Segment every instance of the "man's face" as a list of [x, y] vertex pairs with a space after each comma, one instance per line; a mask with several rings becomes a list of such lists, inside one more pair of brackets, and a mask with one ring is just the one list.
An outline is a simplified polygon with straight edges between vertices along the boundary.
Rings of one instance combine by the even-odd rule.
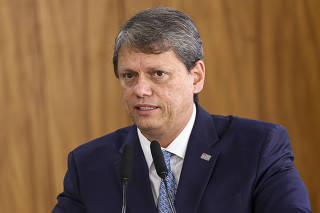
[[193, 105], [193, 94], [201, 91], [203, 85], [204, 71], [200, 88], [198, 84], [199, 76], [195, 71], [188, 72], [184, 64], [178, 59], [172, 50], [159, 54], [145, 54], [134, 49], [122, 47], [119, 52], [118, 59], [118, 69], [120, 84], [122, 89], [124, 105], [134, 123], [138, 126], [141, 131], [152, 135], [171, 134], [179, 134], [181, 130], [185, 127], [192, 113]]

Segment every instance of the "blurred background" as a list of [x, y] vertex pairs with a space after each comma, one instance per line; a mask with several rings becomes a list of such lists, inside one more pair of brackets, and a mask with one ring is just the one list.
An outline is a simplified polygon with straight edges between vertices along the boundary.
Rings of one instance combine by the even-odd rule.
[[320, 0], [201, 0], [127, 0], [0, 0], [0, 177], [0, 213], [37, 213], [50, 212], [56, 202], [55, 198], [62, 189], [63, 178], [66, 171], [67, 153], [81, 144], [131, 123], [122, 106], [118, 81], [114, 76], [112, 65], [113, 42], [120, 28], [128, 18], [140, 10], [161, 5], [176, 8], [188, 14], [195, 22], [203, 39], [206, 68], [206, 86], [200, 97], [200, 104], [211, 113], [229, 115], [229, 114], [274, 122], [285, 126], [289, 131], [295, 156], [295, 164], [309, 191], [311, 203], [314, 212], [320, 212], [320, 135]]

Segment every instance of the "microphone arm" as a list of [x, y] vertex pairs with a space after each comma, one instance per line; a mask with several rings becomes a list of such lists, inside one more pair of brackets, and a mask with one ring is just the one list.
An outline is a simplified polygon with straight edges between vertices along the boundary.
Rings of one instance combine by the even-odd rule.
[[169, 193], [168, 188], [167, 182], [166, 178], [163, 178], [163, 179], [165, 186], [166, 192], [170, 207], [172, 213], [176, 213], [176, 211], [173, 204], [172, 199]]
[[121, 166], [120, 173], [121, 180], [122, 186], [122, 196], [123, 200], [122, 207], [122, 213], [126, 213], [127, 199], [127, 187], [129, 179], [130, 178], [132, 173], [133, 155], [133, 149], [131, 145], [130, 144], [126, 144], [123, 151]]
[[127, 192], [128, 179], [126, 178], [127, 179], [123, 179], [122, 182], [122, 187], [123, 185], [122, 190], [122, 196], [123, 200], [122, 207], [122, 213], [126, 213], [127, 196], [127, 195], [126, 191]]

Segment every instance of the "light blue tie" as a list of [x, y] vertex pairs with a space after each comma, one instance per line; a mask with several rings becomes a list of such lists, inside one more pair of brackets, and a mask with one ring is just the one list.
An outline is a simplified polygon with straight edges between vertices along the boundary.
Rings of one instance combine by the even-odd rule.
[[[165, 163], [168, 169], [168, 175], [166, 179], [167, 180], [168, 188], [169, 193], [171, 198], [173, 203], [174, 201], [176, 190], [176, 182], [173, 174], [171, 170], [170, 161], [170, 159], [173, 154], [169, 152], [165, 151], [163, 151], [163, 152]], [[171, 211], [169, 202], [167, 196], [164, 182], [165, 181], [161, 180], [159, 193], [158, 202], [158, 212], [161, 213], [170, 213]]]

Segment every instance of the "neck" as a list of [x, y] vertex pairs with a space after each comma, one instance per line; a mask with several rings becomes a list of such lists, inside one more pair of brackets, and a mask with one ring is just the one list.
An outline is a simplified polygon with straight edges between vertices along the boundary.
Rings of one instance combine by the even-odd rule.
[[142, 131], [141, 132], [149, 141], [153, 141], [155, 140], [159, 142], [161, 147], [165, 148], [169, 146], [174, 139], [179, 135], [182, 130], [180, 132], [174, 135], [162, 134], [153, 134], [148, 132]]

